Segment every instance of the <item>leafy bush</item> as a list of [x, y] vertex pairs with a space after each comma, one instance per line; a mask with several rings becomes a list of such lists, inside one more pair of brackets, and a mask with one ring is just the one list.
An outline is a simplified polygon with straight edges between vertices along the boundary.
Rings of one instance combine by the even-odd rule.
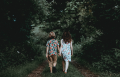
[[83, 49], [83, 53], [81, 57], [88, 61], [90, 64], [93, 62], [99, 61], [101, 58], [101, 56], [102, 52], [100, 52], [104, 50], [103, 49], [102, 45], [98, 40], [97, 42], [95, 41], [91, 43], [88, 43], [84, 45], [83, 46], [82, 51]]
[[88, 37], [86, 38], [82, 35], [81, 39], [80, 37], [81, 41], [82, 42], [78, 42], [73, 45], [74, 51], [74, 56], [78, 56], [79, 57], [83, 54], [83, 50], [82, 49], [84, 45], [92, 43], [92, 42], [96, 40], [92, 37]]
[[[36, 60], [34, 59], [38, 60], [39, 58], [42, 62], [42, 58], [40, 59], [39, 57], [37, 58], [35, 57], [39, 56], [43, 57], [42, 56], [42, 51], [30, 38], [32, 26], [33, 22], [35, 25], [38, 24], [37, 20], [42, 21], [44, 18], [46, 10], [41, 6], [45, 6], [44, 2], [45, 3], [46, 3], [45, 0], [28, 0], [30, 1], [24, 0], [3, 0], [5, 1], [0, 1], [0, 17], [0, 37], [1, 35], [0, 42], [1, 42], [0, 47], [0, 69], [3, 69], [8, 67], [12, 65], [12, 66], [16, 66], [20, 64], [22, 64], [27, 61]], [[41, 44], [43, 43], [42, 41]], [[38, 54], [40, 55], [37, 55]]]
[[120, 64], [119, 66], [120, 62], [120, 59], [119, 61], [120, 55], [120, 50], [116, 48], [112, 49], [109, 48], [109, 49], [104, 48], [107, 47], [100, 41], [96, 40], [96, 41], [90, 43], [86, 43], [85, 46], [84, 44], [81, 50], [83, 51], [80, 57], [80, 58], [85, 60], [86, 61], [91, 65], [96, 68], [103, 71], [108, 70], [112, 72], [119, 72]]
[[[31, 26], [32, 23], [36, 23], [36, 19], [34, 18], [39, 17], [40, 20], [42, 21], [44, 14], [42, 8], [40, 8], [40, 5], [38, 5], [37, 1], [31, 0], [28, 1], [24, 0], [6, 0], [4, 1], [0, 1], [0, 6], [3, 8], [0, 8], [0, 11], [3, 11], [1, 12], [0, 13], [0, 26], [1, 24], [0, 29], [0, 34], [2, 38], [0, 39], [2, 39], [1, 42], [5, 39], [9, 41], [15, 42], [19, 42], [20, 44], [20, 42], [28, 40], [30, 35], [30, 31], [32, 27]], [[37, 14], [40, 14], [38, 17]]]
[[11, 46], [9, 47], [4, 48], [1, 52], [0, 55], [0, 67], [1, 65], [0, 69], [4, 69], [10, 66], [16, 66], [22, 64], [27, 61], [37, 60], [42, 61], [44, 59], [43, 55], [42, 51], [43, 53], [43, 49], [31, 42], [30, 43], [26, 42], [18, 45], [17, 43], [15, 46], [11, 44]]

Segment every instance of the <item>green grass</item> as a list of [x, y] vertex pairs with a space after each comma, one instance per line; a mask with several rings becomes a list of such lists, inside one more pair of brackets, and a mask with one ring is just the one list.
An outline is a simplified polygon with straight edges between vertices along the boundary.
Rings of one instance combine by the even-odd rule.
[[95, 74], [99, 74], [100, 76], [98, 77], [120, 77], [120, 74], [116, 74], [109, 71], [108, 73], [108, 71], [104, 72], [99, 69], [97, 69], [93, 67], [86, 62], [81, 59], [74, 56], [73, 59], [75, 60], [82, 65], [84, 65], [85, 66]]
[[48, 65], [47, 65], [42, 74], [43, 77], [85, 77], [76, 69], [78, 68], [75, 68], [69, 61], [69, 66], [67, 72], [67, 73], [66, 75], [63, 71], [62, 73], [62, 57], [58, 57], [57, 61], [57, 65], [56, 66], [57, 72], [55, 73], [50, 73], [50, 69], [49, 69]]
[[21, 65], [14, 67], [10, 67], [5, 70], [2, 70], [0, 73], [0, 77], [24, 77], [28, 75], [30, 72], [31, 74], [31, 70], [32, 71], [38, 67], [41, 62], [35, 61], [31, 61], [33, 62], [27, 62], [22, 65]]

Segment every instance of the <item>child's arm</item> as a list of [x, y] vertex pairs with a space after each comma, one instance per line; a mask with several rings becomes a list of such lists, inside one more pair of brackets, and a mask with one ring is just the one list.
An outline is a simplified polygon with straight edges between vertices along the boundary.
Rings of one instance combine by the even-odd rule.
[[72, 42], [72, 40], [70, 44], [71, 50], [71, 55], [73, 55], [73, 51]]
[[57, 46], [59, 53], [58, 55], [61, 56], [59, 45]]
[[57, 47], [59, 52], [59, 56], [61, 56], [61, 54], [60, 49], [58, 44]]
[[46, 56], [48, 59], [48, 53], [49, 47], [47, 47], [46, 50]]
[[58, 44], [57, 47], [60, 54], [60, 49]]
[[61, 55], [62, 43], [62, 39], [61, 41], [60, 52]]

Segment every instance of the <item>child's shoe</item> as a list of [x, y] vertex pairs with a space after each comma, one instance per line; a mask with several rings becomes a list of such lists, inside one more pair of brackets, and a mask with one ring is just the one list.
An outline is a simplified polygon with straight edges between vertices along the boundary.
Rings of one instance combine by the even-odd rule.
[[53, 67], [53, 73], [54, 73], [58, 72], [56, 71], [56, 67]]

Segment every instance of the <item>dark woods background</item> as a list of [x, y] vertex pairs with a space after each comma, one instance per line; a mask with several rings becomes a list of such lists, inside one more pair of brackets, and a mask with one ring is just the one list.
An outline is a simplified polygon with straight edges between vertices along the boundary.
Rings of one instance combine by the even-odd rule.
[[[39, 7], [37, 1], [31, 0], [1, 0], [0, 3], [0, 69], [2, 69], [6, 68], [11, 65], [18, 65], [23, 63], [28, 60], [34, 59], [34, 56], [38, 55], [36, 51], [36, 49], [34, 45], [28, 43], [28, 41], [30, 38], [30, 32], [32, 28], [31, 24], [34, 23], [36, 23], [37, 24], [35, 19], [36, 19], [35, 17], [39, 18], [40, 21], [42, 21], [42, 17], [44, 17], [43, 11], [42, 10], [40, 6]], [[39, 55], [40, 57], [40, 52]], [[37, 16], [38, 15], [40, 16]]]
[[[62, 33], [65, 29], [70, 31], [72, 38], [74, 41], [74, 45], [76, 44], [81, 45], [82, 42], [81, 39], [83, 36], [85, 41], [89, 37], [91, 37], [95, 40], [93, 42], [89, 42], [82, 44], [81, 52], [78, 50], [73, 52], [78, 52], [74, 54], [75, 56], [88, 62], [89, 64], [94, 65], [94, 67], [98, 68], [104, 71], [105, 70], [109, 70], [113, 72], [120, 72], [119, 67], [120, 69], [120, 49], [119, 51], [120, 45], [120, 35], [119, 37], [120, 30], [120, 26], [119, 28], [120, 22], [120, 5], [119, 7], [120, 1], [118, 0], [98, 0], [100, 1], [92, 0], [84, 0], [86, 1], [78, 0], [53, 0], [55, 1], [47, 0], [48, 1], [42, 0], [1, 0], [0, 3], [0, 69], [2, 69], [6, 68], [10, 65], [17, 65], [22, 64], [26, 61], [31, 61], [31, 59], [42, 60], [43, 60], [43, 58], [38, 56], [42, 56], [42, 52], [41, 52], [36, 49], [40, 48], [36, 46], [36, 43], [32, 43], [31, 38], [29, 37], [34, 35], [32, 33], [31, 35], [32, 24], [38, 25], [44, 23], [44, 28], [42, 28], [42, 30], [48, 33], [54, 30], [56, 35], [56, 39], [60, 39], [62, 35]], [[44, 40], [44, 42], [38, 42], [38, 44], [42, 45], [46, 45], [47, 37], [45, 40], [43, 39], [39, 39], [39, 41], [43, 41]], [[101, 35], [96, 33], [98, 31], [102, 33]], [[43, 3], [48, 3], [47, 5], [43, 5]], [[21, 52], [19, 53], [19, 55], [17, 51]], [[28, 43], [29, 40], [31, 43]], [[47, 10], [45, 9], [43, 8], [47, 8]], [[36, 21], [39, 20], [39, 22]]]

